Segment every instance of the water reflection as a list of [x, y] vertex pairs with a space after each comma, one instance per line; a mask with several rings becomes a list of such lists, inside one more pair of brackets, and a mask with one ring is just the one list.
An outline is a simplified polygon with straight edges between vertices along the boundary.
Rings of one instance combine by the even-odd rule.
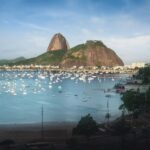
[[118, 108], [121, 103], [120, 99], [120, 95], [115, 93], [113, 88], [115, 84], [119, 82], [126, 77], [123, 75], [112, 75], [108, 77], [91, 74], [75, 73], [56, 73], [36, 71], [1, 71], [0, 74], [0, 119], [1, 123], [17, 123], [36, 122], [40, 122], [41, 104], [44, 108], [44, 121], [76, 121], [80, 119], [80, 117], [89, 113], [98, 121], [104, 121], [107, 110], [107, 93], [111, 94], [111, 98], [109, 101], [109, 110], [113, 119], [118, 116], [120, 112], [119, 112]]

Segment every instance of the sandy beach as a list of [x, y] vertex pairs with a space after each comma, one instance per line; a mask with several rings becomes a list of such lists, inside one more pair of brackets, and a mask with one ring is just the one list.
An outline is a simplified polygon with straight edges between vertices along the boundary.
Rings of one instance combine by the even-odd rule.
[[48, 123], [44, 123], [44, 127], [43, 136], [42, 138], [41, 131], [41, 123], [27, 124], [1, 124], [0, 127], [0, 142], [4, 140], [9, 139], [13, 140], [18, 143], [24, 143], [36, 141], [40, 141], [42, 140], [52, 142], [65, 142], [65, 140], [71, 136], [71, 133], [72, 129], [75, 125], [75, 123], [71, 122], [52, 122]]

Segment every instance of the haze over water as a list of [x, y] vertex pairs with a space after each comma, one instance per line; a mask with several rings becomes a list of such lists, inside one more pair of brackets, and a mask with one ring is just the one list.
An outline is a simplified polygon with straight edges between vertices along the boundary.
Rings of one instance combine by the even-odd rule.
[[[42, 104], [44, 109], [44, 122], [48, 122], [77, 121], [83, 116], [89, 113], [99, 122], [105, 121], [105, 116], [107, 112], [107, 101], [109, 98], [109, 108], [111, 115], [111, 119], [114, 119], [121, 114], [118, 108], [121, 104], [120, 95], [114, 92], [113, 87], [117, 83], [121, 80], [125, 79], [125, 75], [118, 75], [107, 77], [103, 77], [91, 75], [77, 74], [64, 73], [58, 74], [54, 74], [45, 72], [29, 71], [31, 72], [19, 71], [18, 72], [12, 71], [1, 71], [0, 74], [0, 123], [35, 123], [41, 121], [41, 110]], [[107, 93], [107, 89], [112, 89], [111, 92]], [[111, 95], [110, 98], [107, 97], [108, 94]]]

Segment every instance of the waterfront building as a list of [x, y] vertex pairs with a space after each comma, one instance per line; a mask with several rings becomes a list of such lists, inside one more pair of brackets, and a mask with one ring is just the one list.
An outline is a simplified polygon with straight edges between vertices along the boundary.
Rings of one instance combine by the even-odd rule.
[[145, 63], [143, 62], [134, 62], [136, 63], [132, 63], [131, 66], [132, 69], [138, 68], [142, 68], [145, 67]]

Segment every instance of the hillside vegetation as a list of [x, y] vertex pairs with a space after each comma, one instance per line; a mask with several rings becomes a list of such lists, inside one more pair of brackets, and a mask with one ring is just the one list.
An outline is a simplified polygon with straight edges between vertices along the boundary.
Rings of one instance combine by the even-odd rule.
[[62, 59], [65, 54], [66, 50], [61, 50], [57, 51], [49, 51], [45, 53], [34, 58], [29, 59], [17, 62], [16, 65], [27, 65], [32, 64], [43, 65], [47, 65], [49, 64], [54, 65], [58, 65], [59, 63]]
[[9, 59], [11, 60], [5, 59], [0, 60], [0, 65], [7, 65], [14, 64], [21, 61], [25, 60], [27, 58], [21, 57], [19, 57], [15, 59]]
[[13, 65], [27, 65], [31, 64], [44, 65], [58, 65], [62, 67], [82, 66], [120, 66], [124, 65], [123, 62], [117, 55], [114, 51], [103, 44], [103, 42], [99, 41], [88, 41], [84, 44], [80, 44], [68, 50], [61, 50], [49, 51], [43, 54], [36, 57], [24, 60], [18, 61], [15, 63], [13, 62], [8, 64]]

